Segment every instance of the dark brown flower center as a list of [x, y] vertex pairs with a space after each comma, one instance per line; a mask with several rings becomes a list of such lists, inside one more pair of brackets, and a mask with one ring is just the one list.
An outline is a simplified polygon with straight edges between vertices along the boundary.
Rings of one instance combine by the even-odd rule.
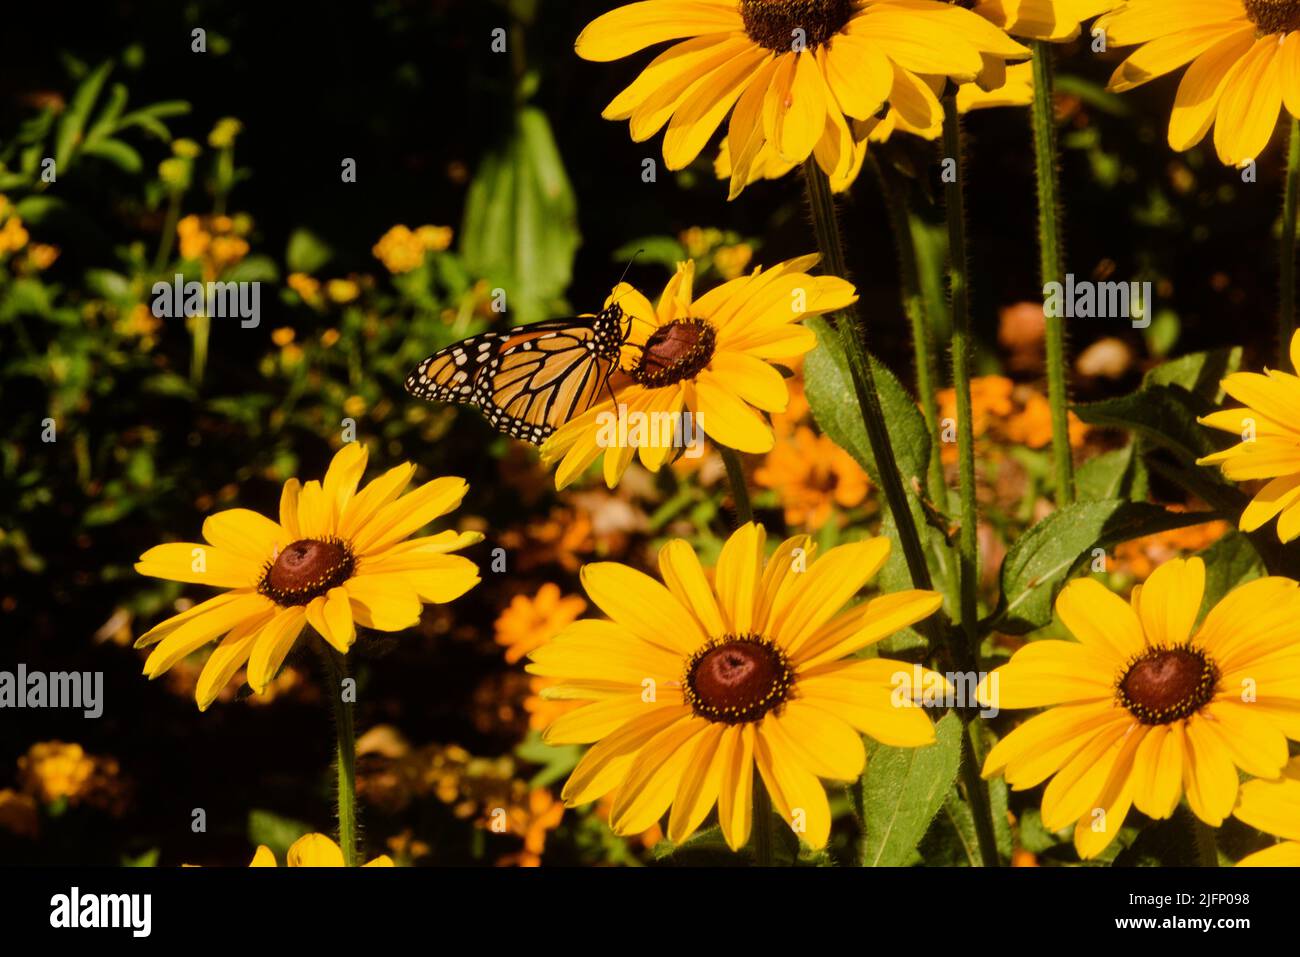
[[259, 592], [282, 606], [298, 606], [307, 604], [315, 598], [342, 584], [352, 576], [356, 560], [348, 543], [335, 537], [322, 540], [314, 539], [298, 540], [284, 548], [267, 565], [259, 585]]
[[745, 30], [749, 37], [764, 48], [779, 52], [789, 52], [801, 49], [812, 49], [828, 42], [847, 25], [854, 12], [855, 0], [741, 0], [740, 8]]
[[708, 365], [714, 354], [716, 343], [716, 332], [711, 324], [701, 319], [683, 319], [658, 327], [643, 346], [640, 360], [630, 374], [635, 381], [647, 388], [664, 387], [695, 376]]
[[1158, 647], [1149, 649], [1131, 661], [1116, 685], [1118, 699], [1141, 723], [1149, 725], [1166, 724], [1188, 717], [1197, 712], [1213, 698], [1220, 675], [1217, 665], [1202, 651], [1189, 645], [1173, 647]]
[[693, 655], [688, 663], [683, 684], [686, 699], [697, 715], [710, 721], [731, 724], [754, 722], [781, 706], [789, 697], [794, 685], [794, 672], [785, 654], [767, 639], [757, 635], [741, 635], [715, 639]]
[[1261, 35], [1283, 33], [1300, 28], [1300, 0], [1242, 0], [1247, 16], [1257, 27]]

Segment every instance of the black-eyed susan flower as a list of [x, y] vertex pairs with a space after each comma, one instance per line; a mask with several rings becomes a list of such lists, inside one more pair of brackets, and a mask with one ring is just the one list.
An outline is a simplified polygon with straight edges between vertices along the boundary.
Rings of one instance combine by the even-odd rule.
[[609, 120], [629, 120], [632, 138], [641, 143], [666, 126], [662, 154], [669, 169], [683, 168], [700, 153], [729, 114], [727, 140], [733, 171], [733, 188], [750, 180], [750, 168], [768, 143], [781, 161], [798, 164], [812, 155], [833, 182], [843, 181], [856, 159], [850, 120], [870, 120], [887, 101], [921, 127], [941, 119], [942, 107], [922, 76], [935, 75], [966, 82], [1001, 70], [1003, 60], [1025, 57], [1028, 51], [986, 20], [957, 5], [923, 0], [645, 0], [616, 8], [591, 22], [577, 39], [576, 50], [585, 59], [606, 63], [666, 41], [679, 41], [659, 55], [602, 113]]
[[474, 562], [451, 553], [482, 540], [480, 533], [450, 531], [409, 539], [414, 532], [458, 507], [469, 486], [460, 477], [437, 478], [402, 496], [416, 466], [407, 463], [394, 467], [358, 491], [357, 487], [367, 464], [367, 452], [360, 443], [348, 443], [334, 456], [323, 482], [290, 480], [283, 485], [278, 522], [245, 508], [212, 514], [203, 524], [204, 544], [180, 542], [156, 546], [144, 554], [135, 568], [142, 575], [227, 589], [158, 625], [137, 639], [136, 647], [155, 646], [143, 670], [152, 680], [198, 649], [220, 638], [199, 678], [195, 696], [201, 710], [206, 709], [240, 668], [246, 666], [248, 684], [259, 694], [271, 680], [307, 624], [339, 652], [346, 653], [355, 640], [357, 625], [382, 631], [399, 631], [417, 624], [424, 602], [445, 603], [465, 593], [480, 580]]
[[1300, 867], [1300, 755], [1291, 759], [1280, 779], [1272, 780], [1255, 779], [1243, 784], [1234, 816], [1249, 825], [1284, 840], [1272, 846], [1246, 856], [1238, 862], [1238, 866], [1277, 866]]
[[1117, 835], [1131, 806], [1154, 819], [1169, 818], [1184, 795], [1195, 816], [1216, 828], [1232, 813], [1238, 796], [1238, 769], [1261, 778], [1277, 778], [1288, 761], [1287, 738], [1300, 741], [1300, 648], [1295, 639], [1295, 623], [1300, 617], [1300, 589], [1294, 580], [1266, 577], [1235, 588], [1196, 625], [1205, 583], [1205, 563], [1193, 558], [1164, 563], [1125, 601], [1092, 578], [1073, 581], [1063, 589], [1056, 603], [1057, 615], [1076, 640], [1033, 640], [982, 682], [976, 694], [983, 705], [1005, 708], [1051, 708], [1014, 729], [990, 751], [983, 770], [985, 778], [1002, 774], [1014, 790], [1028, 789], [1048, 780], [1041, 807], [1043, 824], [1053, 832], [1073, 824], [1075, 848], [1084, 859], [1097, 856]]
[[[1239, 525], [1242, 531], [1252, 532], [1278, 517], [1277, 532], [1281, 542], [1290, 542], [1300, 535], [1300, 376], [1267, 368], [1264, 374], [1245, 372], [1233, 373], [1221, 381], [1222, 390], [1245, 407], [1220, 410], [1197, 420], [1206, 426], [1235, 434], [1240, 440], [1236, 445], [1198, 460], [1199, 465], [1218, 465], [1227, 479], [1238, 482], [1268, 480], [1241, 514]], [[1300, 333], [1296, 333], [1289, 345], [1292, 367], [1300, 371]]]
[[[287, 850], [286, 867], [345, 867], [343, 853], [338, 844], [326, 835], [318, 833], [309, 833], [296, 840]], [[277, 862], [273, 852], [266, 845], [259, 845], [249, 867], [278, 867]], [[394, 863], [388, 855], [381, 855], [362, 866], [369, 867], [393, 867]]]
[[851, 509], [861, 505], [868, 495], [869, 483], [866, 473], [850, 455], [824, 435], [815, 433], [807, 426], [799, 425], [787, 436], [781, 437], [762, 465], [755, 471], [754, 480], [757, 485], [775, 490], [779, 495], [787, 525], [817, 529], [831, 521], [834, 508]]
[[530, 672], [558, 680], [545, 694], [586, 703], [551, 724], [544, 736], [552, 744], [593, 744], [575, 768], [562, 793], [567, 806], [577, 806], [613, 794], [610, 822], [617, 834], [637, 834], [649, 828], [671, 807], [668, 835], [675, 842], [685, 841], [717, 805], [720, 827], [733, 850], [744, 846], [750, 833], [755, 768], [776, 809], [812, 848], [825, 845], [832, 819], [821, 779], [854, 780], [866, 761], [861, 733], [897, 747], [920, 747], [935, 740], [931, 719], [909, 694], [899, 694], [899, 674], [912, 668], [886, 659], [849, 657], [939, 609], [942, 597], [926, 590], [886, 594], [842, 610], [884, 563], [891, 547], [883, 537], [837, 547], [813, 562], [808, 536], [787, 539], [765, 562], [763, 527], [749, 522], [729, 537], [711, 579], [687, 541], [672, 540], [658, 553], [661, 582], [620, 563], [584, 565], [581, 580], [590, 599], [610, 620], [580, 620], [531, 655]]
[[971, 9], [977, 14], [1014, 36], [1030, 39], [1058, 42], [1073, 40], [1079, 36], [1082, 23], [1117, 7], [1122, 0], [976, 0]]
[[814, 332], [798, 324], [800, 320], [844, 308], [858, 299], [853, 286], [842, 279], [805, 273], [820, 258], [812, 254], [718, 285], [697, 298], [693, 295], [694, 263], [681, 263], [655, 306], [631, 286], [620, 285], [611, 296], [633, 320], [621, 367], [611, 381], [614, 395], [558, 429], [544, 444], [540, 452], [546, 465], [557, 463], [556, 488], [563, 488], [604, 453], [604, 476], [609, 487], [615, 486], [635, 454], [651, 472], [688, 446], [702, 450], [697, 440], [705, 435], [723, 445], [743, 452], [764, 453], [773, 448], [773, 431], [761, 413], [782, 413], [790, 397], [786, 382], [771, 362], [801, 356], [815, 346]]
[[1141, 45], [1114, 72], [1108, 89], [1119, 93], [1187, 66], [1177, 90], [1168, 131], [1169, 146], [1180, 151], [1196, 146], [1214, 126], [1214, 145], [1222, 163], [1238, 166], [1256, 158], [1269, 141], [1283, 108], [1293, 116], [1300, 116], [1300, 73], [1295, 68], [1300, 42], [1300, 3], [1289, 0], [1133, 0], [1097, 21], [1111, 46]]

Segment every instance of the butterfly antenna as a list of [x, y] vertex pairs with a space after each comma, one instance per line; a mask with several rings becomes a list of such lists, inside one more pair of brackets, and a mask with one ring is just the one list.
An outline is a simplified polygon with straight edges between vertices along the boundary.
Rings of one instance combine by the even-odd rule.
[[[637, 250], [632, 256], [626, 266], [619, 280], [615, 285], [615, 290], [623, 283], [637, 257], [645, 250], [643, 248]], [[612, 301], [609, 305], [615, 305], [622, 297], [620, 296]]]

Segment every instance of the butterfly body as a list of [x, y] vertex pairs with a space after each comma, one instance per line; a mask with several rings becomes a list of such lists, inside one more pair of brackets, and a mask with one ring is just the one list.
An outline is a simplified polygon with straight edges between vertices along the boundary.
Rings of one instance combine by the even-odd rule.
[[499, 332], [487, 332], [454, 344], [426, 358], [407, 378], [405, 385], [410, 394], [426, 400], [477, 406], [494, 428], [517, 439], [540, 445], [556, 428], [590, 408], [597, 400], [619, 362], [622, 348], [630, 333], [630, 324], [625, 328], [623, 311], [614, 303], [596, 316], [544, 321]]

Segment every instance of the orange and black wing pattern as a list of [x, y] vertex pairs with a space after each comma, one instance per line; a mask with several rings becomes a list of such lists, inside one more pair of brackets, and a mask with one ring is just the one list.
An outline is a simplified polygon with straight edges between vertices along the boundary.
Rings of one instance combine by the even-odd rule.
[[501, 332], [489, 332], [458, 342], [425, 359], [406, 379], [406, 391], [422, 399], [478, 406], [492, 427], [515, 438], [539, 445], [557, 428], [590, 408], [599, 398], [617, 364], [626, 333], [623, 329], [623, 312], [613, 304], [598, 316], [541, 322]]

